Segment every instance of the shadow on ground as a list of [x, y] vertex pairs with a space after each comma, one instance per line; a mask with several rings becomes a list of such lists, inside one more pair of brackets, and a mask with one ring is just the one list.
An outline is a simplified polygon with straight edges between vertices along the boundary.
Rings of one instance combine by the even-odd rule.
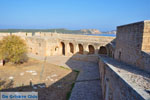
[[[13, 89], [13, 81], [12, 81], [4, 87], [3, 87], [4, 89], [1, 88], [0, 92], [1, 91], [18, 92], [22, 92], [29, 91], [27, 92], [37, 91], [39, 96], [39, 100], [65, 100], [70, 98], [70, 100], [101, 100], [101, 92], [99, 76], [99, 71], [98, 64], [94, 62], [91, 61], [91, 62], [82, 61], [81, 58], [89, 60], [88, 59], [91, 57], [95, 57], [95, 55], [88, 55], [86, 59], [86, 57], [79, 54], [75, 54], [63, 63], [67, 64], [65, 65], [72, 69], [72, 72], [67, 75], [61, 79], [57, 81], [49, 86], [45, 86], [47, 85], [44, 83], [32, 84], [32, 81], [29, 82], [29, 85], [24, 86], [23, 84], [19, 87], [14, 87]], [[0, 83], [0, 87], [7, 83], [2, 81]], [[36, 58], [43, 61], [44, 59], [36, 57], [34, 58]], [[52, 59], [47, 58], [47, 62], [48, 62]], [[77, 57], [79, 57], [80, 58], [78, 62]], [[63, 60], [63, 58], [65, 56], [61, 56]], [[72, 77], [74, 78], [71, 78]]]
[[[50, 86], [46, 86], [46, 84], [44, 83], [34, 84], [33, 85], [31, 80], [29, 83], [30, 84], [25, 86], [23, 85], [19, 87], [12, 88], [13, 86], [13, 81], [11, 81], [8, 83], [5, 82], [7, 81], [1, 81], [0, 83], [0, 87], [4, 86], [2, 87], [6, 89], [1, 90], [1, 92], [34, 92], [32, 91], [38, 92], [39, 100], [65, 100], [69, 98], [71, 91], [71, 90], [73, 86], [75, 81], [69, 78], [73, 76], [71, 75], [74, 75], [79, 74], [75, 71], [72, 71], [72, 72], [68, 74], [68, 75], [57, 81], [51, 85]], [[77, 76], [73, 77], [76, 78], [76, 77]]]

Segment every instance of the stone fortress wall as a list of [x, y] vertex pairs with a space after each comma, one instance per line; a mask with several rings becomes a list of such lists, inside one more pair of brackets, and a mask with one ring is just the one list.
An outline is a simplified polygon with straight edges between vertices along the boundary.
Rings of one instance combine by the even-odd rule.
[[105, 45], [109, 43], [115, 38], [113, 37], [108, 37], [92, 36], [81, 35], [65, 34], [48, 33], [41, 32], [40, 35], [37, 33], [35, 33], [35, 36], [30, 38], [34, 39], [32, 38], [41, 39], [45, 38], [44, 39], [46, 43], [46, 47], [47, 49], [45, 53], [45, 56], [60, 55], [72, 56], [74, 54], [78, 53], [86, 55], [89, 54], [98, 54], [98, 50], [99, 50], [101, 46], [107, 46]]
[[33, 33], [23, 32], [20, 32], [16, 33], [0, 33], [1, 37], [9, 35], [15, 35], [19, 36], [25, 40], [27, 44], [28, 48], [28, 52], [31, 54], [42, 56], [52, 56], [63, 55], [73, 57], [77, 59], [84, 60], [89, 61], [93, 60], [91, 61], [97, 62], [98, 60], [98, 56], [99, 54], [103, 54], [114, 55], [113, 53], [114, 53], [113, 49], [108, 49], [111, 48], [112, 48], [111, 43], [115, 43], [114, 42], [115, 37], [96, 36], [81, 35], [69, 34], [62, 34], [47, 32], [37, 32]]
[[143, 22], [134, 23], [126, 25], [120, 26], [117, 29], [116, 47], [115, 50], [115, 59], [122, 61], [128, 64], [134, 65], [146, 71], [149, 71], [150, 73], [150, 54], [149, 56], [150, 50], [150, 21], [141, 21]]
[[26, 41], [28, 48], [29, 53], [36, 55], [43, 56], [54, 56], [61, 55], [70, 56], [75, 56], [79, 54], [93, 57], [92, 56], [98, 57], [99, 54], [105, 54], [116, 59], [117, 60], [124, 62], [131, 65], [134, 65], [139, 68], [147, 71], [150, 72], [149, 68], [150, 56], [150, 28], [150, 21], [141, 21], [143, 22], [139, 22], [121, 26], [117, 27], [117, 36], [115, 40], [115, 37], [97, 36], [80, 35], [70, 34], [61, 34], [54, 32], [37, 32], [33, 33], [29, 32], [6, 33], [0, 33], [0, 39], [1, 39], [5, 36], [10, 35], [14, 35], [21, 36]]
[[100, 78], [101, 85], [102, 89], [103, 99], [106, 100], [150, 100], [150, 96], [149, 92], [150, 86], [150, 81], [149, 83], [150, 75], [149, 76], [150, 71], [150, 21], [144, 21], [121, 26], [117, 27], [117, 37], [93, 36], [84, 35], [62, 34], [47, 32], [42, 32], [28, 33], [24, 32], [16, 33], [0, 33], [0, 37], [1, 39], [5, 36], [14, 34], [22, 37], [26, 41], [28, 48], [29, 53], [36, 55], [43, 56], [54, 56], [61, 55], [68, 56], [71, 58], [75, 56], [78, 60], [92, 61], [99, 62]]
[[150, 100], [150, 49], [150, 21], [141, 21], [143, 22], [139, 22], [121, 26], [117, 27], [117, 33], [115, 49], [114, 58], [100, 56], [99, 62], [99, 66], [100, 78], [102, 90], [103, 100]]

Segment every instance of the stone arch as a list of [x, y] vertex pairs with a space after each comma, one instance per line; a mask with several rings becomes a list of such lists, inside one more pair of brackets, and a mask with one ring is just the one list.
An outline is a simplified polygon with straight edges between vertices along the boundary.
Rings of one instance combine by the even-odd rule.
[[79, 52], [77, 53], [82, 54], [83, 54], [84, 50], [83, 45], [82, 44], [78, 44]]
[[107, 54], [109, 57], [113, 57], [114, 52], [114, 48], [115, 49], [113, 44], [110, 43], [105, 46], [107, 50]]
[[65, 46], [64, 42], [61, 42], [62, 54], [63, 55], [65, 55]]
[[101, 46], [99, 50], [99, 54], [102, 54], [107, 55], [107, 51], [106, 47], [102, 46]]
[[89, 50], [89, 54], [94, 54], [95, 53], [95, 49], [93, 45], [90, 45], [88, 46]]
[[72, 53], [74, 53], [74, 45], [71, 43], [69, 43], [70, 51]]

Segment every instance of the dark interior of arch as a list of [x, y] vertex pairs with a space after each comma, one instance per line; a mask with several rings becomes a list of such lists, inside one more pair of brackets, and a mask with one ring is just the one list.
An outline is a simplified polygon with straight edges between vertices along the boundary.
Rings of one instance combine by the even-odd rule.
[[106, 47], [102, 46], [101, 48], [100, 46], [99, 53], [100, 54], [105, 54], [106, 55], [107, 54], [107, 50]]
[[94, 46], [90, 45], [88, 46], [89, 50], [89, 54], [94, 54], [95, 52]]
[[70, 52], [73, 53], [74, 53], [74, 47], [72, 43], [69, 43], [70, 48]]
[[62, 41], [61, 43], [62, 49], [62, 54], [65, 55], [65, 45]]
[[79, 54], [83, 54], [84, 48], [83, 50], [83, 45], [82, 44], [78, 44], [79, 50], [78, 54], [79, 52]]

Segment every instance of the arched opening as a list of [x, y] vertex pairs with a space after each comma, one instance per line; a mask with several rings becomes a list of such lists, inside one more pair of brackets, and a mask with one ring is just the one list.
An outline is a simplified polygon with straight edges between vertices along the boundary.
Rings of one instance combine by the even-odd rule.
[[99, 53], [99, 54], [103, 54], [107, 55], [107, 51], [106, 47], [102, 46], [101, 48], [100, 46]]
[[78, 54], [79, 52], [79, 54], [83, 54], [84, 51], [83, 46], [82, 44], [78, 44], [79, 50]]
[[74, 47], [72, 43], [69, 43], [70, 48], [70, 52], [73, 53], [74, 53]]
[[107, 56], [112, 57], [113, 57], [114, 48], [113, 44], [110, 43], [105, 46], [105, 47], [107, 51]]
[[64, 42], [61, 42], [62, 51], [62, 55], [65, 55], [65, 46]]
[[89, 50], [89, 54], [94, 54], [95, 52], [94, 46], [90, 45], [88, 46]]

